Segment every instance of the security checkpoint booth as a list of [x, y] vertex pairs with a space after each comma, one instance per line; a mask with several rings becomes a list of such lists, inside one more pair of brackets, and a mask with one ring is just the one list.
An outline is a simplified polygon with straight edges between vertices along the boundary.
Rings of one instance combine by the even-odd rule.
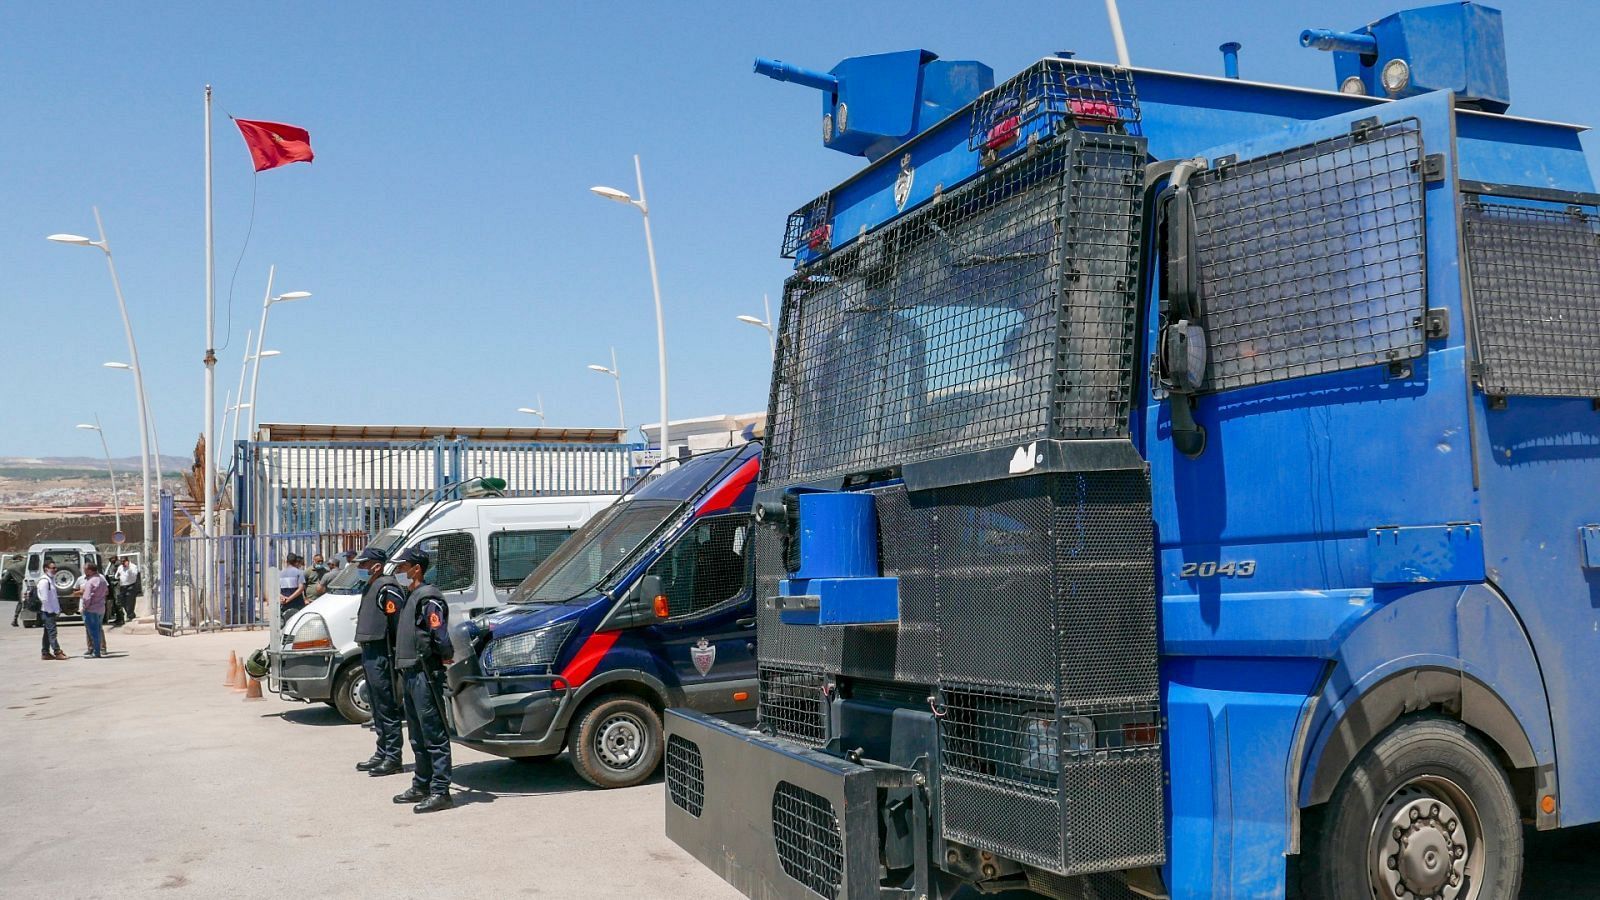
[[420, 502], [454, 496], [465, 483], [481, 478], [500, 479], [503, 497], [546, 497], [620, 493], [646, 462], [639, 445], [624, 443], [625, 431], [614, 428], [484, 427], [284, 424], [261, 424], [254, 440], [237, 442], [225, 481], [226, 534], [207, 536], [168, 501], [162, 505], [160, 536], [162, 550], [156, 624], [164, 633], [267, 626], [274, 618], [276, 573], [290, 554], [328, 556], [360, 549], [374, 533], [395, 523]]

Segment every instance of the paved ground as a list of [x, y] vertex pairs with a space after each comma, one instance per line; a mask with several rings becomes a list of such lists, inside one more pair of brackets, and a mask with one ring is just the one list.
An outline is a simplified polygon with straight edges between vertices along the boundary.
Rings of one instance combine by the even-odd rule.
[[[456, 809], [423, 817], [389, 801], [410, 782], [407, 775], [373, 780], [351, 768], [372, 752], [372, 731], [348, 725], [325, 705], [288, 704], [273, 696], [252, 704], [222, 686], [229, 649], [244, 654], [266, 640], [263, 632], [170, 638], [109, 633], [110, 659], [43, 663], [37, 653], [40, 631], [9, 627], [11, 603], [0, 603], [0, 763], [7, 775], [0, 818], [0, 897], [69, 897], [73, 898], [270, 896], [353, 897], [738, 898], [738, 894], [664, 837], [662, 783], [606, 793], [588, 788], [565, 763], [522, 765], [455, 747]], [[81, 655], [85, 648], [81, 626], [61, 628], [63, 650]]]
[[[111, 659], [42, 663], [36, 653], [40, 631], [9, 628], [10, 603], [0, 603], [0, 763], [8, 775], [0, 824], [0, 897], [251, 896], [288, 892], [307, 897], [414, 897], [679, 898], [734, 900], [738, 894], [664, 838], [662, 784], [606, 793], [588, 788], [565, 763], [521, 765], [456, 747], [456, 810], [422, 817], [388, 800], [409, 778], [369, 779], [351, 767], [372, 751], [371, 731], [346, 724], [327, 706], [284, 703], [273, 696], [253, 704], [221, 686], [229, 649], [244, 654], [265, 642], [263, 632], [170, 638], [110, 633]], [[1600, 828], [1530, 836], [1526, 898], [1600, 898]], [[61, 629], [64, 650], [83, 653], [83, 629], [75, 625]]]

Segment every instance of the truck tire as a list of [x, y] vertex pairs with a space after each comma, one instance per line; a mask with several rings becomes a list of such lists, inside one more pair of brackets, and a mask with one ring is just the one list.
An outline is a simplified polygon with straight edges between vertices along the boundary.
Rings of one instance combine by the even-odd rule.
[[340, 670], [334, 681], [333, 695], [331, 703], [341, 716], [351, 723], [359, 725], [369, 722], [372, 717], [370, 701], [365, 692], [367, 688], [365, 670], [358, 659], [345, 664]]
[[1308, 854], [1301, 867], [1304, 896], [1310, 900], [1392, 900], [1399, 897], [1441, 897], [1445, 900], [1517, 900], [1522, 870], [1522, 824], [1507, 776], [1483, 741], [1458, 720], [1431, 715], [1402, 720], [1362, 751], [1340, 781], [1307, 842]]
[[632, 786], [641, 783], [653, 774], [660, 762], [662, 754], [662, 726], [660, 716], [650, 704], [643, 700], [629, 695], [611, 695], [593, 700], [578, 714], [575, 733], [570, 745], [573, 764], [578, 774], [595, 786], [608, 789]]

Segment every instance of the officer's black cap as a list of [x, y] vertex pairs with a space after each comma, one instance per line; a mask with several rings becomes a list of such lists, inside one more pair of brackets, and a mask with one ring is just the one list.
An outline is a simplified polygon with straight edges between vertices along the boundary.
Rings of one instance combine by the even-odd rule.
[[401, 564], [415, 564], [427, 566], [429, 562], [428, 554], [419, 547], [412, 547], [400, 554], [395, 561]]
[[367, 547], [361, 551], [354, 561], [358, 563], [373, 562], [382, 564], [388, 562], [388, 554], [380, 548], [374, 547]]

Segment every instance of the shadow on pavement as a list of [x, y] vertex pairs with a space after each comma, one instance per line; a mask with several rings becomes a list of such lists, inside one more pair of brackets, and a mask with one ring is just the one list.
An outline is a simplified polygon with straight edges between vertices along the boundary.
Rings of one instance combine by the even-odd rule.
[[263, 718], [275, 717], [294, 724], [313, 726], [333, 726], [350, 724], [337, 711], [330, 707], [318, 705], [265, 714]]
[[452, 784], [470, 791], [480, 791], [503, 797], [532, 796], [590, 790], [596, 790], [577, 774], [563, 756], [549, 761], [525, 763], [512, 760], [489, 760], [454, 766], [452, 774]]

